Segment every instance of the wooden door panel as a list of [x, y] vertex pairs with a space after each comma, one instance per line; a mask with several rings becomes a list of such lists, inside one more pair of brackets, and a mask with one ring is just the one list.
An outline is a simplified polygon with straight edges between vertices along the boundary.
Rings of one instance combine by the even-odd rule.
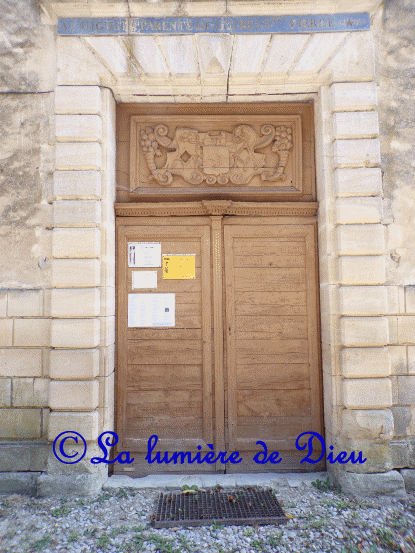
[[[149, 437], [155, 434], [160, 438], [154, 452], [191, 451], [196, 454], [198, 444], [206, 449], [206, 443], [212, 443], [214, 423], [213, 410], [211, 346], [211, 271], [210, 220], [202, 218], [182, 219], [183, 225], [177, 225], [177, 219], [131, 221], [118, 221], [118, 250], [117, 254], [118, 270], [118, 389], [117, 430], [120, 440], [118, 451], [129, 450], [135, 460], [133, 466], [114, 465], [115, 472], [123, 474], [140, 475], [156, 472], [182, 472], [200, 470], [198, 465], [149, 465], [145, 459]], [[161, 242], [161, 254], [195, 254], [195, 279], [163, 279], [162, 268], [127, 268], [127, 242]], [[134, 293], [175, 293], [175, 327], [127, 327], [127, 296]], [[132, 271], [157, 270], [157, 288], [149, 290], [132, 290]], [[209, 464], [208, 470], [215, 470]]]
[[[315, 227], [310, 225], [261, 225], [261, 218], [249, 225], [237, 225], [237, 218], [224, 218], [224, 225], [227, 357], [228, 385], [227, 393], [229, 449], [243, 452], [243, 463], [226, 467], [229, 472], [244, 470], [260, 472], [266, 470], [310, 470], [299, 462], [304, 456], [295, 449], [295, 440], [300, 433], [312, 430], [322, 432], [320, 369], [318, 352], [317, 285]], [[263, 449], [255, 443], [259, 440], [265, 441], [269, 451], [279, 450], [284, 461], [277, 465], [258, 465], [253, 460], [255, 453]], [[322, 466], [313, 465], [313, 470]]]
[[[136, 219], [118, 225], [118, 357], [117, 432], [121, 439], [117, 452], [130, 450], [135, 459], [133, 466], [115, 465], [115, 473], [137, 476], [151, 473], [229, 471], [227, 472], [321, 470], [324, 464], [306, 466], [299, 463], [305, 455], [295, 449], [295, 440], [299, 434], [312, 430], [322, 433], [321, 383], [320, 378], [315, 226], [311, 224], [282, 224], [269, 218], [221, 217], [210, 218], [190, 218]], [[196, 254], [196, 279], [164, 281], [161, 268], [156, 269], [158, 284], [155, 290], [131, 290], [133, 269], [127, 267], [127, 246], [128, 242], [161, 242], [162, 254]], [[126, 308], [128, 293], [175, 293], [175, 326], [159, 328], [127, 328]], [[159, 438], [157, 452], [187, 451], [196, 453], [199, 445], [205, 453], [208, 443], [214, 444], [215, 450], [241, 451], [243, 463], [228, 466], [203, 464], [149, 464], [145, 459], [149, 437], [155, 433]], [[278, 465], [259, 465], [252, 458], [261, 449], [257, 440], [265, 441], [269, 451], [278, 450], [284, 460]], [[222, 291], [224, 287], [224, 308], [222, 313]]]

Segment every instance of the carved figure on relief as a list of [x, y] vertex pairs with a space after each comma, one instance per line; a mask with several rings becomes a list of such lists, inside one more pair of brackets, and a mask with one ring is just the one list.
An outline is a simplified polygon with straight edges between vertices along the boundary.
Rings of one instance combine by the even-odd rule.
[[[261, 125], [260, 134], [251, 126], [246, 124], [236, 125], [231, 132], [218, 130], [202, 132], [189, 128], [176, 128], [172, 139], [168, 137], [168, 127], [162, 123], [153, 128], [148, 126], [140, 131], [140, 144], [153, 179], [163, 186], [170, 186], [176, 174], [192, 185], [200, 185], [204, 180], [209, 185], [225, 185], [229, 183], [240, 186], [248, 184], [255, 175], [260, 175], [262, 182], [272, 182], [283, 181], [286, 177], [284, 172], [289, 156], [289, 152], [293, 145], [293, 135], [291, 126]], [[265, 154], [255, 151], [268, 146], [272, 143], [271, 151], [278, 153], [278, 162], [273, 168], [265, 167]], [[162, 156], [160, 146], [167, 150], [166, 161], [162, 167], [157, 167], [155, 158]]]

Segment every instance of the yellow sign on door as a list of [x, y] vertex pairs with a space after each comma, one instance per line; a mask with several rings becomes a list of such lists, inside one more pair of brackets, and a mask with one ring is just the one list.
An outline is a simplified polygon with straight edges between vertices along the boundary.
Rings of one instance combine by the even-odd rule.
[[195, 279], [195, 254], [185, 255], [180, 255], [176, 254], [172, 255], [163, 255], [163, 279]]

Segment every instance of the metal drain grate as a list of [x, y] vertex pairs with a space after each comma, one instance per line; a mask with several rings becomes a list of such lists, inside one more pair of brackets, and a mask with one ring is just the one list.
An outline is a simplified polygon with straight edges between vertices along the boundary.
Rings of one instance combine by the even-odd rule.
[[162, 492], [157, 500], [155, 512], [151, 517], [153, 525], [157, 528], [175, 527], [179, 525], [188, 526], [197, 526], [210, 525], [214, 522], [230, 525], [274, 524], [287, 522], [287, 519], [277, 499], [272, 491], [249, 487], [229, 490], [200, 490], [193, 494], [180, 492]]

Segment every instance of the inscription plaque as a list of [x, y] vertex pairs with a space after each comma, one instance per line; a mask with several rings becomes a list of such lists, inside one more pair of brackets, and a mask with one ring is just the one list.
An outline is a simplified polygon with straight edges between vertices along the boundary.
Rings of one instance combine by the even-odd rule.
[[104, 18], [72, 18], [58, 19], [58, 35], [75, 36], [86, 36], [137, 35], [162, 34], [173, 35], [203, 33], [239, 34], [290, 33], [345, 32], [370, 30], [370, 18], [368, 13], [355, 13], [351, 14], [322, 14], [271, 16], [182, 17]]

